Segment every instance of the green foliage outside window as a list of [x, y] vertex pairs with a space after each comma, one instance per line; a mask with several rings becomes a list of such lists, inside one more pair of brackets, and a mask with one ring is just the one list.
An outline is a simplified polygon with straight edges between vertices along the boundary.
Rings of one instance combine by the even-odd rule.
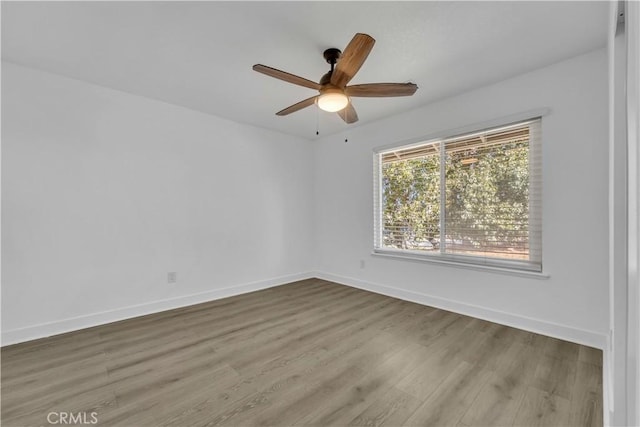
[[396, 161], [382, 162], [383, 229], [383, 246], [401, 249], [439, 251], [443, 237], [447, 253], [493, 256], [520, 259], [528, 259], [529, 182], [528, 138], [505, 143], [447, 151], [445, 155], [445, 222], [446, 236], [440, 236], [441, 195], [440, 190], [440, 157], [436, 154]]

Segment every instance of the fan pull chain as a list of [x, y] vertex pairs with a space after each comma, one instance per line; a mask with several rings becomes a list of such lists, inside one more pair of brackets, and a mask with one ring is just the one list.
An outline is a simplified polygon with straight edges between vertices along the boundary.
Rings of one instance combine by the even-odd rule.
[[316, 134], [318, 137], [319, 133], [319, 108], [316, 108]]

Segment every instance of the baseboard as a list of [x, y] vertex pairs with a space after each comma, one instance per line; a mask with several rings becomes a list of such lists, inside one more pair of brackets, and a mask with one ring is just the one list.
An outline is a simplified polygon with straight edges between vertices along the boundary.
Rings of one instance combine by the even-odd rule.
[[495, 310], [389, 286], [324, 272], [307, 272], [284, 276], [193, 294], [76, 317], [2, 332], [2, 342], [3, 346], [100, 325], [126, 319], [242, 294], [314, 277], [369, 291], [482, 319], [605, 350], [607, 346], [607, 335]]
[[607, 348], [607, 336], [603, 334], [545, 321], [459, 302], [403, 289], [323, 272], [315, 272], [314, 276], [318, 278], [400, 299], [434, 307], [521, 329], [604, 350]]
[[2, 346], [9, 345], [82, 329], [145, 315], [210, 301], [242, 294], [314, 277], [313, 273], [298, 273], [229, 287], [142, 304], [65, 319], [2, 332]]

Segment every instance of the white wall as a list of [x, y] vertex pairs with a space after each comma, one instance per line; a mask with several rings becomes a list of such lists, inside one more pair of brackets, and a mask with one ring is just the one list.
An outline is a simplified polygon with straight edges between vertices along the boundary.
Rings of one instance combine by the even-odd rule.
[[[2, 331], [4, 344], [291, 281], [306, 276], [311, 269], [312, 205], [312, 152], [309, 141], [228, 121], [168, 104], [4, 62], [2, 66], [2, 266]], [[168, 271], [178, 272], [178, 284], [167, 285]]]
[[[3, 252], [2, 325], [4, 344], [294, 280], [313, 270], [323, 277], [601, 347], [608, 331], [607, 118], [607, 57], [603, 49], [378, 122], [349, 129], [348, 133], [324, 137], [314, 143], [216, 118], [190, 110], [3, 62], [2, 125]], [[544, 155], [544, 270], [551, 278], [542, 280], [372, 256], [372, 148], [543, 107], [552, 109], [543, 121]], [[178, 271], [178, 285], [166, 284], [167, 271]], [[381, 102], [385, 99], [357, 99], [354, 103]]]
[[[608, 227], [607, 58], [605, 49], [601, 49], [530, 73], [448, 99], [381, 121], [353, 128], [343, 134], [324, 137], [315, 146], [316, 268], [320, 276], [378, 291], [498, 321], [604, 348], [608, 326]], [[543, 270], [550, 278], [542, 280], [373, 256], [372, 148], [546, 107], [552, 110], [543, 120], [544, 215], [543, 224]], [[384, 100], [355, 99], [354, 106], [366, 102], [384, 102]], [[419, 85], [429, 85], [427, 75]], [[365, 267], [360, 269], [360, 260], [365, 260]]]

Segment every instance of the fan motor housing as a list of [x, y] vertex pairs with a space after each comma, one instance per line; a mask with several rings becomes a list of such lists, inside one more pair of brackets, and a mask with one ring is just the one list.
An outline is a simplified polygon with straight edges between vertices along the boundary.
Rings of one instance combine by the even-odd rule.
[[330, 71], [325, 74], [322, 77], [319, 82], [320, 85], [324, 86], [330, 83], [331, 78], [332, 74], [332, 71]]

